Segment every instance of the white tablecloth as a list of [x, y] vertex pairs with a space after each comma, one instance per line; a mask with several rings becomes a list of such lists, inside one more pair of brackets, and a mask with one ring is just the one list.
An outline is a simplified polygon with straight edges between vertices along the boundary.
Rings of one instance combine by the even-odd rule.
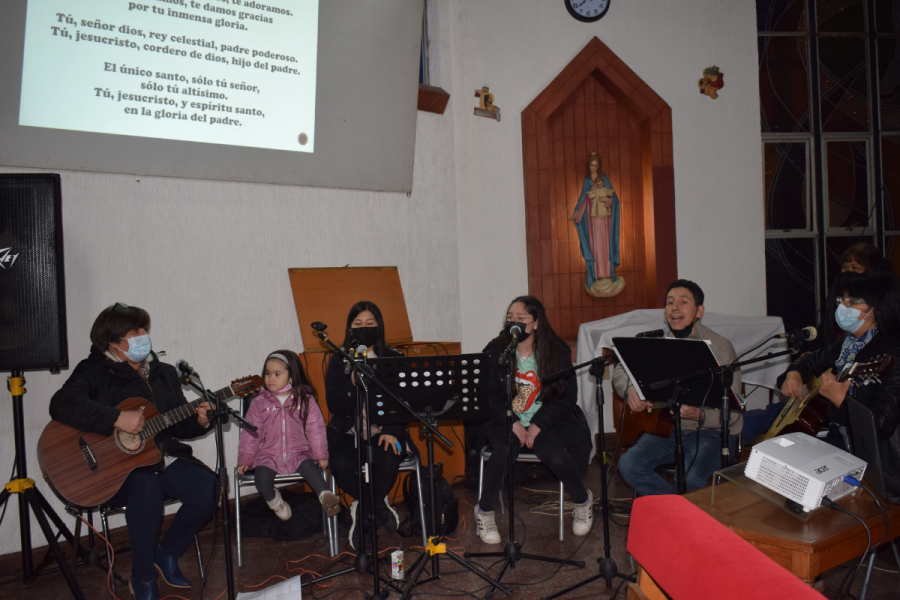
[[[602, 355], [604, 349], [613, 347], [612, 337], [632, 337], [638, 333], [665, 327], [664, 309], [641, 309], [601, 320], [585, 323], [580, 326], [577, 343], [577, 363], [582, 363]], [[738, 356], [777, 334], [785, 332], [781, 317], [740, 317], [706, 312], [702, 319], [704, 325], [731, 341], [734, 346]], [[775, 380], [785, 369], [790, 360], [787, 355], [741, 368], [741, 374], [747, 394], [747, 409], [762, 408], [768, 403], [768, 389], [775, 389]], [[596, 434], [599, 428], [595, 398], [595, 379], [589, 375], [587, 367], [578, 372], [579, 394], [579, 403], [591, 427], [592, 434]], [[604, 426], [606, 432], [614, 431], [612, 411], [612, 390], [608, 371], [603, 383], [605, 401]], [[785, 340], [771, 340], [759, 348], [743, 357], [741, 361], [788, 349]]]

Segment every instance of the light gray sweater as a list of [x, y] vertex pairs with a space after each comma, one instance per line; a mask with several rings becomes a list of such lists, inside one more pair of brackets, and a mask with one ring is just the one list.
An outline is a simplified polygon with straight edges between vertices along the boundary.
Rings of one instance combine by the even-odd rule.
[[[730, 341], [706, 327], [698, 321], [694, 324], [694, 329], [688, 337], [692, 339], [707, 340], [712, 344], [718, 362], [723, 365], [727, 364], [735, 360], [736, 353]], [[613, 371], [612, 382], [616, 392], [622, 399], [627, 399], [627, 389], [632, 386], [627, 373], [621, 364], [617, 364]], [[705, 416], [702, 429], [719, 429], [721, 421], [720, 411], [715, 408], [704, 408]], [[729, 432], [733, 435], [739, 434], [742, 427], [742, 415], [740, 411], [732, 410], [730, 415]], [[732, 389], [737, 396], [741, 396], [742, 385], [740, 371], [735, 370]], [[682, 420], [682, 430], [697, 430], [699, 421], [686, 418]], [[711, 399], [710, 405], [718, 407], [720, 398]], [[667, 337], [674, 337], [667, 327]]]

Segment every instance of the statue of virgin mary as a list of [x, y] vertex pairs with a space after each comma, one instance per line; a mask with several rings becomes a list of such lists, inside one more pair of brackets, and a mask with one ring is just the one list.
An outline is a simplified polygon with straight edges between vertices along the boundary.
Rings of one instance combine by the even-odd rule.
[[580, 196], [570, 219], [574, 222], [578, 235], [582, 255], [585, 260], [587, 275], [585, 286], [588, 293], [597, 297], [612, 297], [618, 295], [626, 287], [624, 278], [616, 276], [615, 271], [620, 263], [619, 250], [620, 204], [618, 197], [609, 180], [602, 170], [602, 156], [595, 152], [589, 152], [586, 173]]

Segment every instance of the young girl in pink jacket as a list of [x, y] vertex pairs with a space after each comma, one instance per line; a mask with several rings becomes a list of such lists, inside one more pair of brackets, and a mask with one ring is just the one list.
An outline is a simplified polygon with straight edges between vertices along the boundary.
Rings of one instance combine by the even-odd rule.
[[329, 490], [322, 472], [328, 465], [328, 454], [324, 419], [315, 398], [316, 392], [305, 372], [296, 353], [286, 350], [279, 350], [267, 355], [262, 376], [266, 385], [253, 400], [245, 418], [259, 428], [254, 432], [245, 427], [241, 430], [238, 457], [238, 473], [242, 475], [250, 470], [254, 470], [256, 488], [280, 519], [287, 520], [291, 515], [291, 509], [274, 486], [275, 474], [300, 474], [313, 489], [328, 517], [340, 511], [339, 498]]

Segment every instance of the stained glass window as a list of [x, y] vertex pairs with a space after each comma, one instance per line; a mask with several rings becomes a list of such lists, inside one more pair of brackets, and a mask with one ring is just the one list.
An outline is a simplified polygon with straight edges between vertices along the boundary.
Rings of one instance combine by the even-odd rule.
[[805, 142], [765, 142], [764, 146], [765, 196], [766, 228], [773, 230], [812, 230], [812, 225], [809, 211], [808, 160], [807, 156], [808, 146]]

